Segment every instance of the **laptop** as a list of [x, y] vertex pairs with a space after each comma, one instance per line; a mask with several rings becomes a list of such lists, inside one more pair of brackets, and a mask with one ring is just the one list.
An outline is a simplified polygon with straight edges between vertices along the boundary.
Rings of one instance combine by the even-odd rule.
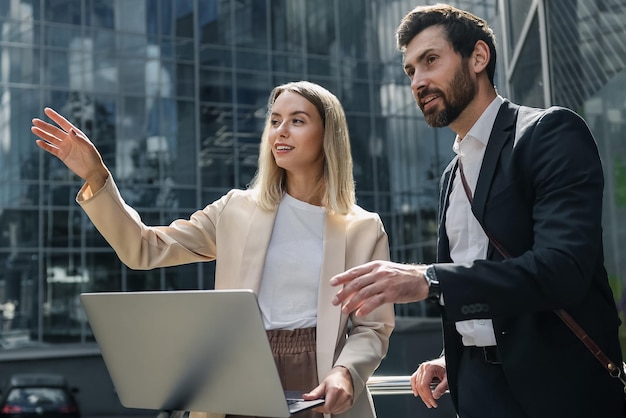
[[263, 324], [255, 293], [249, 290], [193, 290], [189, 291], [158, 291], [82, 293], [80, 298], [96, 341], [119, 398], [124, 407], [165, 411], [198, 411], [239, 415], [287, 417], [322, 404], [324, 399], [306, 401], [300, 398], [300, 393], [283, 390]]

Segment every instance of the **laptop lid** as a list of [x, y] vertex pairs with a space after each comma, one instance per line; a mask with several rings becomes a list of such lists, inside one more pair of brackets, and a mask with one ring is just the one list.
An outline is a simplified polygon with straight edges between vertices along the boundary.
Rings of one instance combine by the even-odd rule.
[[324, 401], [292, 403], [295, 410], [290, 412], [266, 335], [255, 294], [248, 290], [194, 290], [186, 291], [111, 292], [83, 293], [80, 297], [93, 333], [121, 402], [124, 407], [169, 411], [188, 410], [241, 415], [287, 417], [296, 412], [316, 406]]

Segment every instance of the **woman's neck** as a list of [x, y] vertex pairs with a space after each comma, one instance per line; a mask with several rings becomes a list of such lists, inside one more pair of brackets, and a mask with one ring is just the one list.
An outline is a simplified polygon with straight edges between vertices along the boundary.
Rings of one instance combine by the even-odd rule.
[[324, 190], [322, 177], [314, 178], [308, 177], [308, 178], [292, 176], [287, 176], [286, 191], [292, 198], [317, 206], [323, 206], [323, 198]]

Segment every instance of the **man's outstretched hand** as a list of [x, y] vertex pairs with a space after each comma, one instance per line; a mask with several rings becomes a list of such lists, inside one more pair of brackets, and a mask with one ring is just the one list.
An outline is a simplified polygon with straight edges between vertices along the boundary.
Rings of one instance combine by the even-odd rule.
[[342, 311], [347, 314], [354, 312], [358, 316], [367, 315], [380, 306], [387, 303], [404, 303], [420, 301], [426, 299], [428, 295], [428, 285], [424, 277], [425, 265], [413, 265], [377, 260], [350, 269], [331, 278], [330, 283], [334, 286], [344, 286], [338, 292], [332, 301], [333, 305], [342, 305]]

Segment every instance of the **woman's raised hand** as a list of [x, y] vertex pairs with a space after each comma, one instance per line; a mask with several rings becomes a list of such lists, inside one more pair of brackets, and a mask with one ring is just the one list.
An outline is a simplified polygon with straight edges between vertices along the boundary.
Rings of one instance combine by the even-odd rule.
[[84, 133], [65, 118], [51, 108], [45, 108], [44, 113], [57, 125], [54, 125], [37, 118], [32, 120], [33, 125], [31, 129], [32, 133], [40, 138], [35, 141], [39, 147], [60, 159], [69, 169], [88, 183], [91, 188], [92, 192], [99, 190], [104, 184], [109, 174], [100, 154], [94, 145]]

